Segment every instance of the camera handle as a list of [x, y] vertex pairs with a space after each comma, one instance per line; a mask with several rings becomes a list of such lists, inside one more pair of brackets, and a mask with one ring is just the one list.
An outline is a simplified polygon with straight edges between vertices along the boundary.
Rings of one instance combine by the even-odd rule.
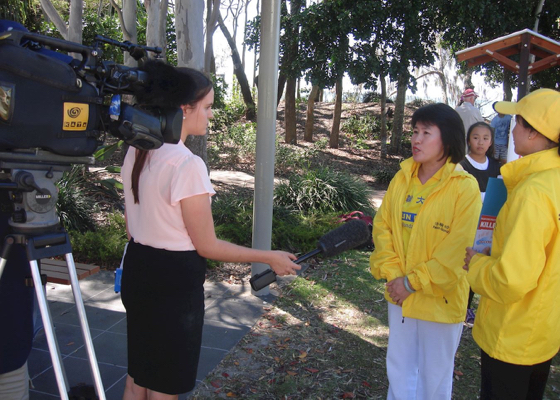
[[82, 298], [69, 238], [66, 232], [34, 236], [30, 236], [23, 234], [12, 234], [6, 236], [0, 260], [0, 279], [6, 264], [11, 247], [15, 244], [19, 244], [25, 246], [32, 274], [35, 289], [55, 374], [60, 394], [62, 400], [69, 400], [68, 391], [69, 387], [53, 325], [52, 319], [44, 290], [37, 260], [43, 258], [65, 254], [73, 294], [80, 322], [83, 337], [98, 398], [102, 400], [106, 399], [95, 353]]

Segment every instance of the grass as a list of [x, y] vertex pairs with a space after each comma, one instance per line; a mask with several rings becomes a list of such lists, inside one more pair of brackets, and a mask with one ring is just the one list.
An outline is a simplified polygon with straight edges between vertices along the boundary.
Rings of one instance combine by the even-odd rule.
[[[250, 399], [339, 399], [343, 398], [385, 399], [388, 385], [385, 369], [385, 360], [388, 335], [386, 303], [383, 297], [384, 283], [373, 279], [369, 272], [367, 252], [354, 251], [345, 253], [336, 259], [324, 260], [310, 267], [303, 278], [298, 278], [280, 289], [282, 293], [273, 304], [264, 308], [264, 313], [252, 329], [193, 393], [193, 399], [237, 398]], [[480, 350], [472, 338], [470, 329], [465, 327], [455, 363], [453, 399], [474, 399], [478, 397], [480, 374]], [[560, 396], [560, 356], [553, 361], [545, 398], [557, 400]]]

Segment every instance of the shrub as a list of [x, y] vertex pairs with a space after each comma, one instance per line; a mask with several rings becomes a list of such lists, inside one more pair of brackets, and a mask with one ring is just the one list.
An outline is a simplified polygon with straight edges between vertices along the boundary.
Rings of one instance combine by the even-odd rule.
[[83, 232], [95, 229], [95, 223], [92, 216], [92, 210], [96, 210], [96, 206], [93, 200], [85, 194], [85, 189], [87, 182], [85, 175], [85, 167], [82, 165], [73, 165], [70, 171], [65, 172], [57, 184], [58, 190], [57, 211], [63, 225], [68, 230], [73, 230]]
[[392, 179], [398, 170], [398, 167], [394, 167], [388, 166], [381, 169], [377, 170], [373, 172], [373, 175], [376, 180], [376, 182], [384, 184], [389, 184]]
[[363, 140], [376, 138], [380, 129], [380, 125], [378, 119], [372, 114], [366, 114], [362, 116], [353, 115], [345, 121], [342, 125], [342, 130], [349, 135], [353, 136], [357, 139]]
[[121, 212], [108, 213], [106, 225], [101, 226], [95, 231], [80, 232], [74, 231], [69, 232], [73, 249], [75, 256], [79, 262], [89, 263], [106, 267], [115, 268], [120, 264], [127, 239], [124, 217]]
[[[295, 252], [304, 252], [314, 248], [319, 238], [337, 225], [337, 213], [315, 214], [305, 215], [298, 211], [275, 204], [273, 210], [272, 248]], [[235, 193], [228, 193], [223, 195], [219, 195], [213, 203], [212, 211], [214, 218], [216, 233], [220, 239], [241, 245], [252, 246], [253, 210], [253, 199], [249, 196], [240, 196]]]
[[289, 178], [289, 182], [278, 185], [275, 191], [275, 200], [277, 204], [283, 206], [309, 214], [316, 212], [348, 212], [356, 210], [361, 210], [365, 212], [371, 212], [372, 208], [369, 198], [369, 190], [366, 184], [358, 178], [344, 173], [326, 168], [321, 168], [316, 170], [310, 170], [301, 175], [294, 174]]

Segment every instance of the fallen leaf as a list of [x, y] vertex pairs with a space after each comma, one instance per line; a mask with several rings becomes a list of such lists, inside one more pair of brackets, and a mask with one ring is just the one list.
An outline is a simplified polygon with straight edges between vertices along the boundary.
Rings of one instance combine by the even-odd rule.
[[293, 376], [297, 375], [297, 372], [293, 371], [287, 371], [287, 374], [291, 376]]
[[306, 368], [304, 369], [311, 373], [315, 373], [319, 372], [319, 370], [314, 368]]
[[273, 368], [270, 368], [266, 370], [266, 373], [269, 374], [273, 373], [274, 369], [273, 371]]
[[300, 353], [299, 358], [302, 359], [306, 358], [307, 354], [308, 353], [304, 351], [300, 351]]
[[253, 353], [253, 349], [249, 348], [247, 350], [246, 348], [246, 352], [249, 354], [252, 354]]
[[232, 392], [228, 392], [227, 395], [227, 397], [234, 398], [238, 396], [236, 394]]
[[350, 392], [345, 392], [342, 397], [344, 399], [351, 398], [355, 398], [355, 397], [354, 393]]
[[364, 381], [363, 380], [362, 385], [366, 387], [371, 388], [371, 386], [368, 382]]
[[228, 378], [229, 376], [229, 374], [225, 372], [221, 374], [223, 375], [221, 376]]
[[464, 375], [461, 371], [455, 370], [454, 369], [454, 374], [458, 376], [462, 376]]
[[220, 381], [213, 381], [212, 380], [211, 385], [216, 388], [220, 388], [222, 386]]
[[275, 358], [274, 356], [274, 360], [279, 363], [280, 362], [280, 358], [276, 356]]

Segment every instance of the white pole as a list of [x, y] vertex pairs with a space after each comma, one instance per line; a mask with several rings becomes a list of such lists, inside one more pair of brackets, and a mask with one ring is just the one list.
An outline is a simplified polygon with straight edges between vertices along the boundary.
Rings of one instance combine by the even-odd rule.
[[[253, 220], [253, 248], [265, 250], [271, 250], [274, 177], [275, 143], [277, 105], [277, 87], [279, 54], [280, 6], [280, 0], [263, 0], [261, 8], [261, 46], [258, 88], [257, 131], [256, 149], [255, 186]], [[269, 268], [269, 266], [261, 263], [252, 263], [252, 276], [257, 274]], [[270, 291], [268, 286], [253, 294], [260, 296], [268, 295]]]

